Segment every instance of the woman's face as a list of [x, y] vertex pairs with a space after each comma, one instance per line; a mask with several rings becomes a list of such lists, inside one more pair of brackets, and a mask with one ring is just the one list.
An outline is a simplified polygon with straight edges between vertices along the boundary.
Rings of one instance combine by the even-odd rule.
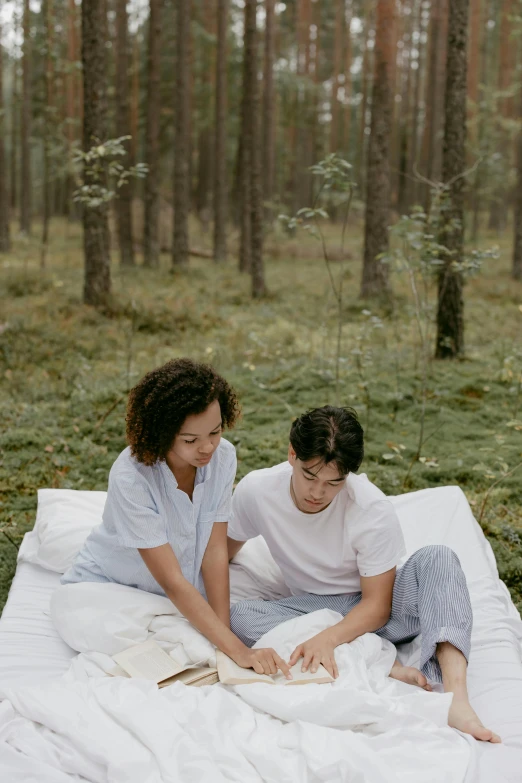
[[167, 456], [167, 462], [172, 462], [182, 467], [188, 465], [198, 468], [208, 464], [220, 441], [222, 429], [222, 417], [219, 402], [215, 399], [203, 413], [189, 416], [185, 420]]

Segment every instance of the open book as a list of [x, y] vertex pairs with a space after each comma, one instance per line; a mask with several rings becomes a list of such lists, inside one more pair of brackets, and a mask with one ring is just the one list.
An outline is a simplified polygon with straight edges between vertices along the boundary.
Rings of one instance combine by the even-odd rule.
[[216, 668], [206, 667], [188, 667], [177, 664], [156, 642], [151, 640], [131, 647], [113, 656], [117, 667], [110, 672], [113, 676], [123, 676], [143, 678], [153, 681], [161, 688], [176, 682], [194, 686], [211, 685], [219, 681], [218, 674]]
[[218, 676], [221, 683], [228, 685], [238, 685], [262, 682], [269, 684], [290, 686], [289, 685], [319, 684], [330, 683], [335, 681], [321, 664], [315, 674], [309, 671], [302, 672], [302, 659], [290, 668], [293, 678], [289, 680], [280, 672], [274, 675], [264, 675], [256, 673], [253, 669], [244, 669], [237, 665], [234, 661], [221, 651], [216, 650]]

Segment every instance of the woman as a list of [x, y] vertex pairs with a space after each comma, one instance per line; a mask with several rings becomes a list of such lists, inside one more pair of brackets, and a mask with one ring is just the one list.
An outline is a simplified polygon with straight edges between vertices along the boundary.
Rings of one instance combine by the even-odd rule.
[[289, 672], [287, 664], [271, 649], [250, 649], [231, 632], [227, 534], [232, 488], [236, 470], [236, 458], [234, 446], [220, 436], [224, 428], [233, 426], [239, 414], [238, 399], [228, 383], [209, 366], [178, 358], [150, 372], [131, 390], [127, 412], [127, 438], [129, 445], [119, 456], [111, 468], [102, 524], [92, 531], [71, 567], [62, 578], [62, 584], [89, 581], [118, 583], [167, 596], [184, 616], [215, 645], [243, 667], [262, 673]]

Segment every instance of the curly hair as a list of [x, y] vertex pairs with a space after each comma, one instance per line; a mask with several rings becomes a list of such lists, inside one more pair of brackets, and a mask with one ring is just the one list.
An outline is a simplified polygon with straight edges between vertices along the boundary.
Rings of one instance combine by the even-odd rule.
[[151, 466], [165, 458], [182, 426], [188, 416], [202, 413], [217, 399], [220, 405], [223, 427], [232, 428], [240, 413], [239, 402], [233, 389], [211, 366], [193, 361], [187, 358], [172, 360], [148, 373], [130, 392], [127, 408], [126, 423], [126, 436], [133, 456], [141, 463]]
[[299, 460], [304, 461], [315, 459], [326, 464], [333, 462], [337, 465], [340, 475], [346, 475], [351, 472], [356, 472], [360, 466], [364, 455], [364, 435], [355, 410], [348, 407], [336, 407], [327, 405], [320, 408], [313, 409], [303, 414], [292, 423], [290, 434], [290, 442]]

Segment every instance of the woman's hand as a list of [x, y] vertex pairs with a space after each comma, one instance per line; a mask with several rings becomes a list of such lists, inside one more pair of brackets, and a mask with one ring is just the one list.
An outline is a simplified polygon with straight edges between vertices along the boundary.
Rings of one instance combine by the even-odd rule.
[[272, 648], [251, 649], [245, 646], [244, 650], [234, 654], [232, 657], [237, 664], [243, 668], [253, 668], [257, 674], [273, 675], [277, 673], [278, 669], [284, 674], [287, 679], [292, 679], [289, 666]]
[[301, 656], [303, 658], [302, 671], [306, 672], [309, 668], [311, 673], [316, 673], [321, 663], [331, 676], [335, 679], [338, 677], [338, 670], [334, 655], [335, 643], [328, 631], [323, 631], [300, 645], [295, 649], [290, 658], [290, 666], [295, 665]]

